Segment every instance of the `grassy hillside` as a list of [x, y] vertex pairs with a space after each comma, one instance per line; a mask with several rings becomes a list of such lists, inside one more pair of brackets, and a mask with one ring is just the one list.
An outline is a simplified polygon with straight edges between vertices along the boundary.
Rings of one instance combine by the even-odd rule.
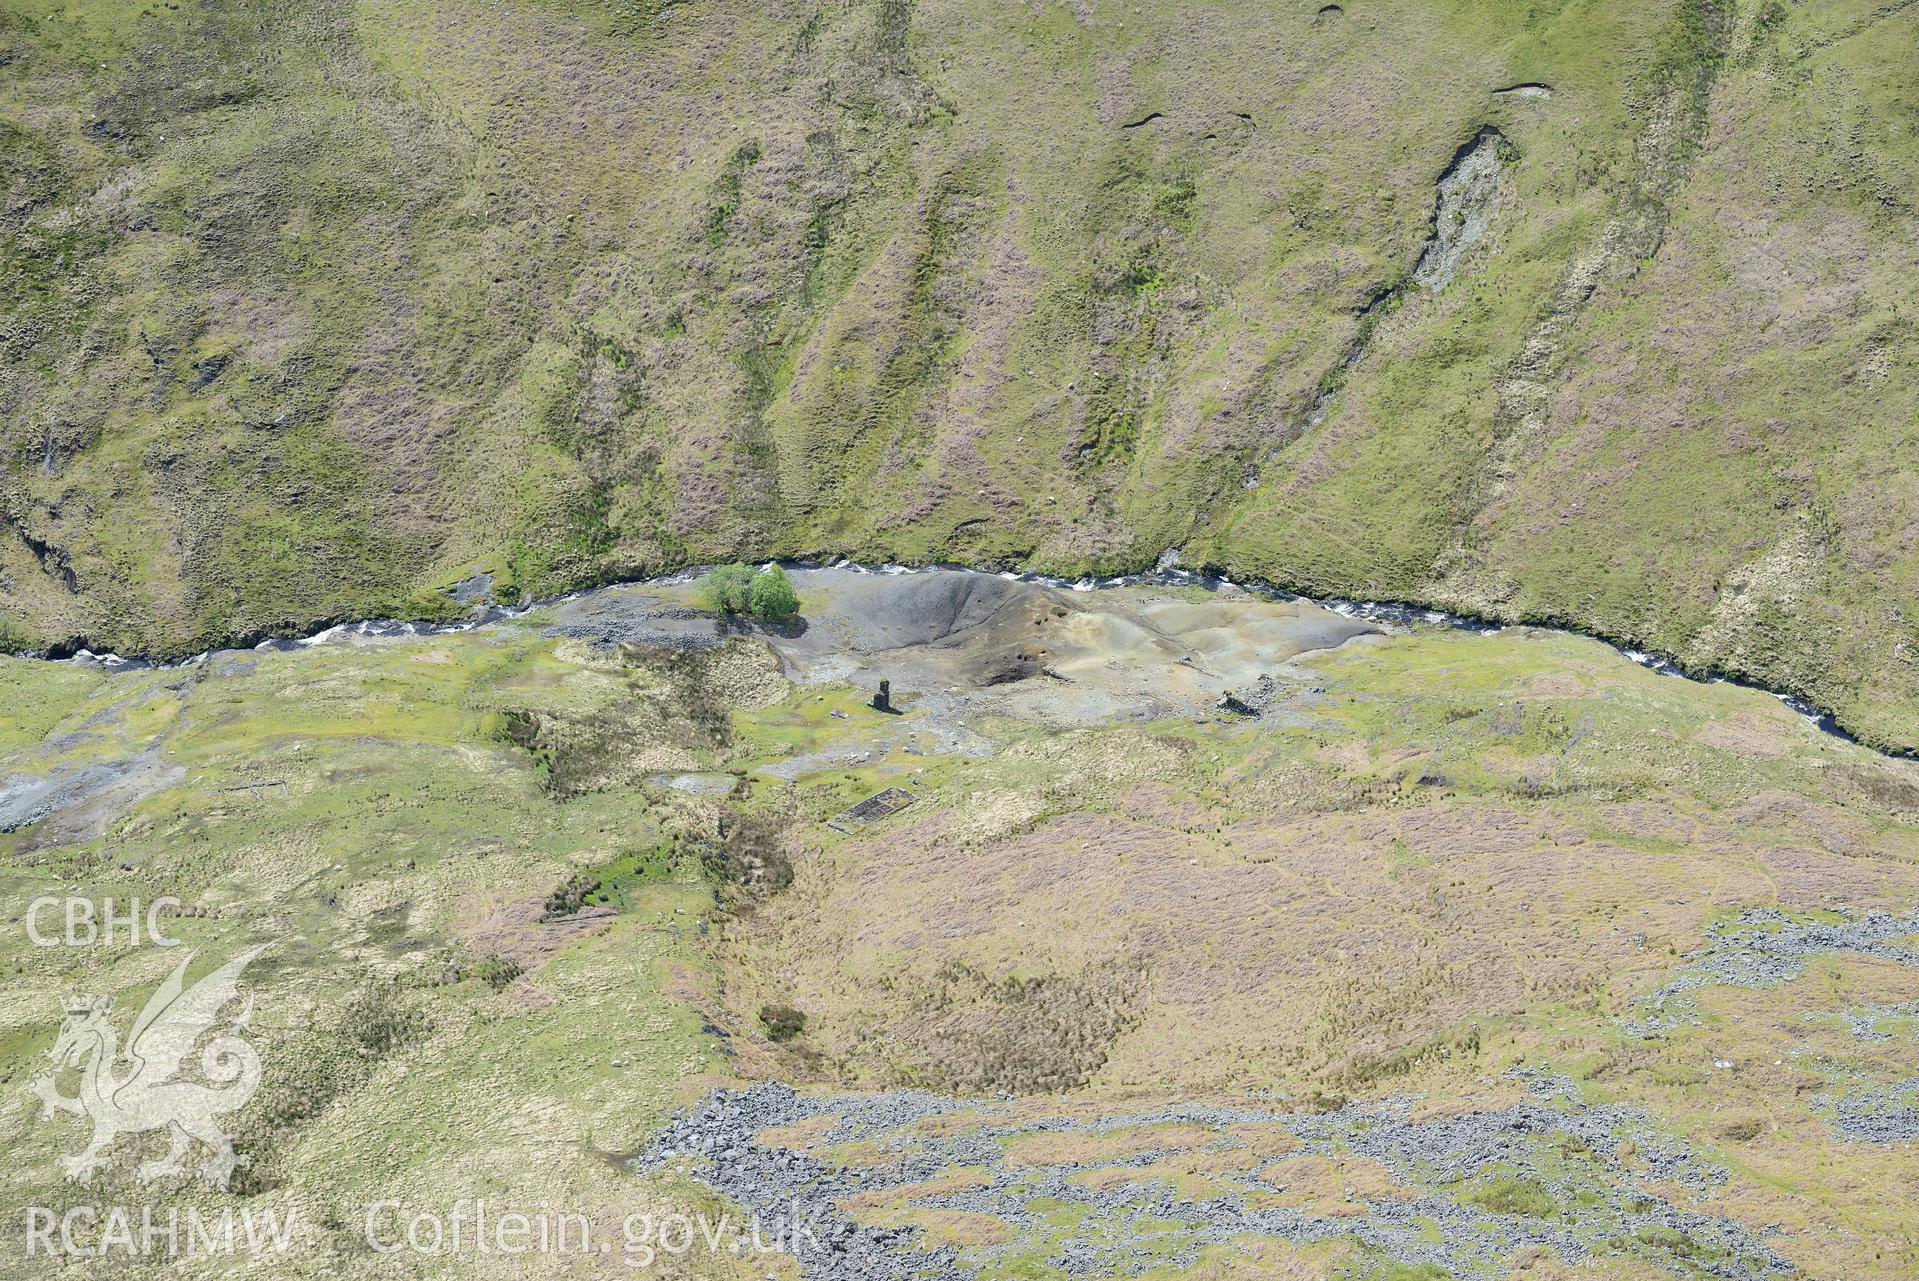
[[[507, 596], [735, 555], [830, 553], [1019, 564], [1060, 572], [1148, 565], [1164, 551], [1312, 591], [1405, 597], [1574, 624], [1810, 695], [1879, 744], [1919, 744], [1915, 622], [1914, 325], [1899, 285], [1914, 257], [1913, 6], [1841, 0], [1543, 0], [986, 4], [976, 0], [171, 2], [0, 0], [0, 602], [10, 643], [170, 651], [340, 616], [446, 611], [445, 587], [483, 568]], [[1486, 230], [1442, 288], [1415, 276], [1449, 164], [1488, 125], [1502, 140]]]

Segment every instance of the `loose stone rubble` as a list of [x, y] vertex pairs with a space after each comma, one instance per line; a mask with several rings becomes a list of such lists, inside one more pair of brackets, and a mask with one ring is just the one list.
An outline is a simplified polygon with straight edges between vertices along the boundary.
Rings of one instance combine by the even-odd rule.
[[[996, 1123], [997, 1104], [903, 1090], [864, 1095], [809, 1095], [776, 1083], [717, 1093], [670, 1125], [637, 1164], [652, 1170], [675, 1165], [756, 1215], [807, 1224], [794, 1249], [808, 1276], [846, 1281], [977, 1276], [982, 1254], [922, 1241], [918, 1229], [862, 1225], [840, 1207], [850, 1197], [920, 1184], [958, 1170], [979, 1175], [967, 1187], [911, 1197], [912, 1207], [984, 1214], [1014, 1231], [1018, 1250], [1044, 1245], [1047, 1265], [1070, 1277], [1114, 1277], [1196, 1260], [1204, 1247], [1260, 1235], [1302, 1244], [1343, 1239], [1407, 1266], [1432, 1265], [1454, 1276], [1497, 1275], [1517, 1251], [1547, 1249], [1569, 1264], [1627, 1249], [1676, 1274], [1758, 1279], [1793, 1274], [1792, 1266], [1741, 1224], [1672, 1203], [1656, 1189], [1674, 1183], [1708, 1198], [1726, 1172], [1659, 1133], [1643, 1115], [1623, 1105], [1585, 1105], [1564, 1079], [1525, 1078], [1531, 1098], [1511, 1106], [1415, 1120], [1411, 1098], [1320, 1114], [1288, 1112], [1274, 1107], [1185, 1104], [1092, 1119], [1068, 1115]], [[1159, 1149], [1083, 1162], [1025, 1165], [1006, 1161], [1006, 1141], [1043, 1134], [1101, 1134], [1164, 1123], [1221, 1131], [1205, 1153], [1245, 1146], [1227, 1127], [1271, 1125], [1297, 1140], [1297, 1149], [1225, 1178], [1217, 1198], [1186, 1200], [1168, 1180], [1149, 1178], [1102, 1186], [1079, 1178], [1088, 1171], [1151, 1167], [1170, 1154]], [[1336, 1215], [1254, 1203], [1246, 1194], [1283, 1192], [1274, 1170], [1301, 1155], [1370, 1158], [1416, 1191], [1411, 1197], [1347, 1195], [1357, 1210]], [[860, 1168], [760, 1142], [766, 1129], [831, 1118], [823, 1145], [860, 1141], [885, 1159]], [[1541, 1186], [1558, 1210], [1547, 1216], [1490, 1210], [1463, 1195], [1509, 1173]], [[938, 1138], [914, 1130], [922, 1121], [977, 1111], [976, 1127], [938, 1126]], [[1666, 1236], [1687, 1242], [1684, 1260], [1653, 1245]], [[1078, 1213], [1062, 1228], [1060, 1204]]]

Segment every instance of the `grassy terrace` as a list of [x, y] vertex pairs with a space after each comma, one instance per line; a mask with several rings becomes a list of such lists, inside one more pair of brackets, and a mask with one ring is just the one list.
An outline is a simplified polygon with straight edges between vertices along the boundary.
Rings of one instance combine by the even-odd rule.
[[[1908, 767], [1824, 737], [1763, 693], [1657, 677], [1593, 642], [1542, 634], [1427, 633], [1353, 645], [1314, 660], [1283, 709], [1257, 723], [1228, 718], [1062, 731], [1008, 716], [972, 727], [997, 746], [990, 757], [896, 748], [779, 777], [761, 770], [867, 738], [858, 691], [784, 684], [757, 643], [736, 641], [691, 664], [549, 640], [532, 621], [448, 637], [216, 655], [201, 667], [110, 674], [11, 659], [4, 666], [5, 772], [60, 779], [91, 766], [128, 768], [115, 787], [1, 839], [0, 904], [15, 922], [35, 895], [178, 896], [190, 913], [169, 921], [202, 970], [261, 942], [272, 946], [248, 971], [266, 1083], [237, 1121], [245, 1203], [305, 1214], [298, 1268], [384, 1276], [358, 1241], [357, 1207], [382, 1196], [430, 1206], [481, 1193], [499, 1205], [578, 1207], [615, 1229], [626, 1213], [718, 1203], [690, 1172], [626, 1170], [668, 1116], [717, 1085], [779, 1078], [839, 1090], [913, 1086], [1015, 1100], [927, 1134], [1002, 1127], [1004, 1160], [955, 1155], [948, 1179], [916, 1192], [876, 1180], [846, 1211], [863, 1224], [915, 1223], [990, 1276], [1052, 1276], [1061, 1242], [1104, 1239], [1117, 1220], [1040, 1176], [1097, 1194], [1165, 1178], [1188, 1208], [1159, 1234], [1169, 1271], [1291, 1266], [1303, 1276], [1423, 1277], [1414, 1245], [1362, 1246], [1360, 1228], [1396, 1196], [1551, 1223], [1576, 1190], [1616, 1209], [1633, 1244], [1595, 1274], [1538, 1253], [1545, 1275], [1696, 1275], [1722, 1220], [1816, 1276], [1896, 1277], [1911, 1270], [1912, 1145], [1850, 1137], [1839, 1118], [1915, 1076], [1903, 1010], [1919, 997], [1919, 970], [1845, 947], [1806, 957], [1768, 983], [1713, 969], [1652, 1033], [1638, 1027], [1717, 927], [1735, 951], [1753, 929], [1914, 909], [1919, 784]], [[149, 948], [39, 949], [7, 931], [0, 1039], [11, 1201], [59, 1206], [102, 1195], [220, 1204], [193, 1183], [133, 1184], [125, 1159], [91, 1192], [63, 1182], [54, 1158], [78, 1146], [79, 1121], [41, 1121], [30, 1093], [65, 992], [107, 993], [124, 1022], [179, 955]], [[1465, 1177], [1309, 1137], [1315, 1114], [1415, 1096], [1415, 1118], [1498, 1111], [1528, 1097], [1514, 1067], [1565, 1080], [1577, 1107], [1632, 1109], [1619, 1152], [1539, 1146]], [[1032, 1125], [1058, 1109], [1098, 1125], [1168, 1105], [1280, 1110], [1219, 1150], [1209, 1129], [1072, 1140]], [[1333, 1225], [1311, 1240], [1208, 1238], [1203, 1201], [1238, 1195], [1253, 1160], [1278, 1160], [1257, 1203]], [[915, 793], [906, 811], [848, 835], [823, 825], [850, 802], [892, 784]], [[989, 1223], [952, 1198], [970, 1179], [1015, 1188], [1033, 1218]], [[887, 1134], [841, 1150], [811, 1132], [781, 1140], [849, 1169], [887, 1161]], [[1630, 1155], [1672, 1143], [1721, 1175], [1696, 1187]], [[551, 896], [578, 876], [598, 881], [579, 913], [548, 918]], [[1669, 1239], [1645, 1224], [1650, 1205], [1707, 1217]], [[716, 795], [659, 786], [661, 773], [729, 777]], [[686, 1261], [700, 1275], [762, 1264], [725, 1255]], [[430, 1264], [449, 1277], [506, 1265], [469, 1257]], [[799, 1010], [799, 1030], [769, 1035], [771, 1006]], [[1739, 925], [1739, 912], [1777, 906], [1782, 924]], [[731, 709], [714, 723], [700, 692]]]

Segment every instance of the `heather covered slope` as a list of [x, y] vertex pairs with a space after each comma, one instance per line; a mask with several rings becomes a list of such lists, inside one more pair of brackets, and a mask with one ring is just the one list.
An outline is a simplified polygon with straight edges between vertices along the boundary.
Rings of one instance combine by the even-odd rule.
[[1015, 564], [1063, 572], [1148, 565], [1164, 551], [1317, 592], [1396, 596], [1571, 623], [1809, 694], [1878, 743], [1917, 743], [1913, 329], [1915, 4], [1620, 2], [1004, 3], [957, 0], [248, 3], [0, 0], [0, 598], [12, 642], [165, 650], [342, 615], [445, 610], [444, 587], [484, 568], [508, 595], [736, 555], [829, 553]]

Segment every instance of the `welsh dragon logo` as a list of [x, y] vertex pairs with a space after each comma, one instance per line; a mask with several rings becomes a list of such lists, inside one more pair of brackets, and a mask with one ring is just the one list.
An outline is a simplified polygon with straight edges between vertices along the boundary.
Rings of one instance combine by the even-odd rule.
[[[194, 955], [188, 954], [143, 1006], [122, 1050], [117, 1029], [108, 1021], [111, 997], [78, 997], [67, 1000], [62, 1028], [49, 1056], [55, 1064], [31, 1082], [47, 1119], [59, 1110], [92, 1120], [93, 1138], [81, 1152], [63, 1157], [60, 1164], [70, 1181], [88, 1182], [120, 1136], [168, 1129], [171, 1147], [164, 1158], [142, 1162], [135, 1175], [142, 1182], [184, 1172], [187, 1149], [197, 1139], [212, 1151], [198, 1172], [207, 1183], [225, 1190], [236, 1167], [247, 1163], [214, 1119], [242, 1108], [258, 1089], [263, 1071], [258, 1053], [242, 1035], [252, 1011], [251, 992], [239, 1014], [223, 1021], [220, 1013], [238, 997], [240, 972], [265, 946], [245, 952], [186, 988], [183, 978]], [[185, 1056], [217, 1025], [221, 1030], [200, 1052], [201, 1075], [212, 1085], [177, 1079]], [[77, 1094], [60, 1093], [57, 1074], [76, 1066], [81, 1070]]]

